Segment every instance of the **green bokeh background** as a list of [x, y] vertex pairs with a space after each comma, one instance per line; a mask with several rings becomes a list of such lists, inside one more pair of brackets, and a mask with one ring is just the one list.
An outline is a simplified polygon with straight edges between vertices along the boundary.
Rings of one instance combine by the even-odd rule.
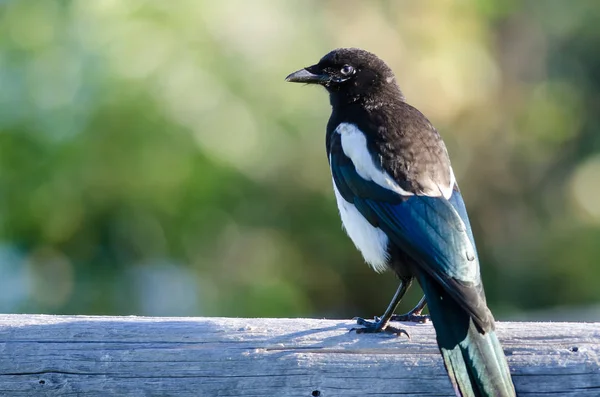
[[[489, 304], [499, 319], [600, 319], [600, 38], [600, 3], [594, 0], [566, 1], [318, 1], [167, 1], [113, 0], [47, 1], [5, 0], [0, 1], [0, 311], [84, 314], [321, 317], [369, 316], [381, 313], [397, 285], [392, 273], [377, 275], [368, 268], [341, 229], [324, 150], [324, 128], [330, 112], [326, 94], [319, 88], [287, 84], [282, 80], [290, 72], [313, 63], [332, 48], [355, 45], [375, 52], [392, 66], [409, 102], [427, 114], [446, 140], [475, 230]], [[415, 286], [400, 308], [407, 311], [421, 296]]]

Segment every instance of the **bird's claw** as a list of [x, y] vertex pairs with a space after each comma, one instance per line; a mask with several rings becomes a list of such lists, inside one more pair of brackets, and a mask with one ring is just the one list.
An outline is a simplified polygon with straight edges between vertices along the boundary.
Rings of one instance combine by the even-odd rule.
[[406, 330], [390, 326], [389, 322], [383, 323], [379, 317], [375, 317], [375, 321], [369, 321], [359, 317], [355, 317], [354, 319], [357, 323], [359, 325], [363, 326], [363, 328], [353, 328], [349, 331], [354, 331], [358, 334], [367, 333], [389, 333], [398, 336], [405, 334], [410, 340], [410, 335]]
[[430, 316], [429, 315], [425, 315], [412, 313], [405, 313], [407, 314], [399, 315], [393, 315], [389, 321], [402, 322], [425, 323], [430, 320]]

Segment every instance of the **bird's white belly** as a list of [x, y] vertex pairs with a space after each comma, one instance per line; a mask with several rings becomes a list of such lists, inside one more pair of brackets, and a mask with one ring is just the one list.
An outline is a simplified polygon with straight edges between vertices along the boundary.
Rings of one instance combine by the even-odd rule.
[[355, 206], [344, 199], [339, 192], [334, 182], [333, 186], [340, 214], [344, 228], [355, 245], [362, 254], [366, 262], [377, 272], [382, 272], [388, 268], [388, 264], [389, 255], [387, 250], [388, 244], [388, 237], [381, 229], [373, 227], [360, 213]]

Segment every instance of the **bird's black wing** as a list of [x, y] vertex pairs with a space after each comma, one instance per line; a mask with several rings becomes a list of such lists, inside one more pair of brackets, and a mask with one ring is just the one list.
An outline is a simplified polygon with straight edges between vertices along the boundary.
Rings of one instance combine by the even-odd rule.
[[358, 174], [353, 163], [345, 154], [342, 148], [340, 135], [335, 133], [330, 136], [329, 146], [330, 164], [335, 185], [343, 198], [354, 205], [363, 216], [374, 226], [383, 230], [393, 242], [414, 259], [423, 270], [440, 283], [443, 287], [474, 319], [478, 326], [485, 330], [489, 329], [493, 324], [483, 296], [477, 255], [464, 203], [458, 189], [454, 189], [449, 200], [441, 196], [403, 195], [365, 179]]

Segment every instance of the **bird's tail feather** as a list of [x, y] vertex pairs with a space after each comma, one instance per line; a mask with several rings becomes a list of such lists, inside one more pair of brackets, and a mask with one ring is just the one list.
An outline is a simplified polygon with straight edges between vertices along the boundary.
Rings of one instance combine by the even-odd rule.
[[442, 354], [445, 366], [457, 396], [468, 397], [512, 397], [516, 395], [505, 356], [494, 330], [492, 329], [482, 332], [463, 308], [438, 284], [430, 277], [420, 277], [421, 285], [425, 293], [431, 317], [437, 336], [438, 345]]

